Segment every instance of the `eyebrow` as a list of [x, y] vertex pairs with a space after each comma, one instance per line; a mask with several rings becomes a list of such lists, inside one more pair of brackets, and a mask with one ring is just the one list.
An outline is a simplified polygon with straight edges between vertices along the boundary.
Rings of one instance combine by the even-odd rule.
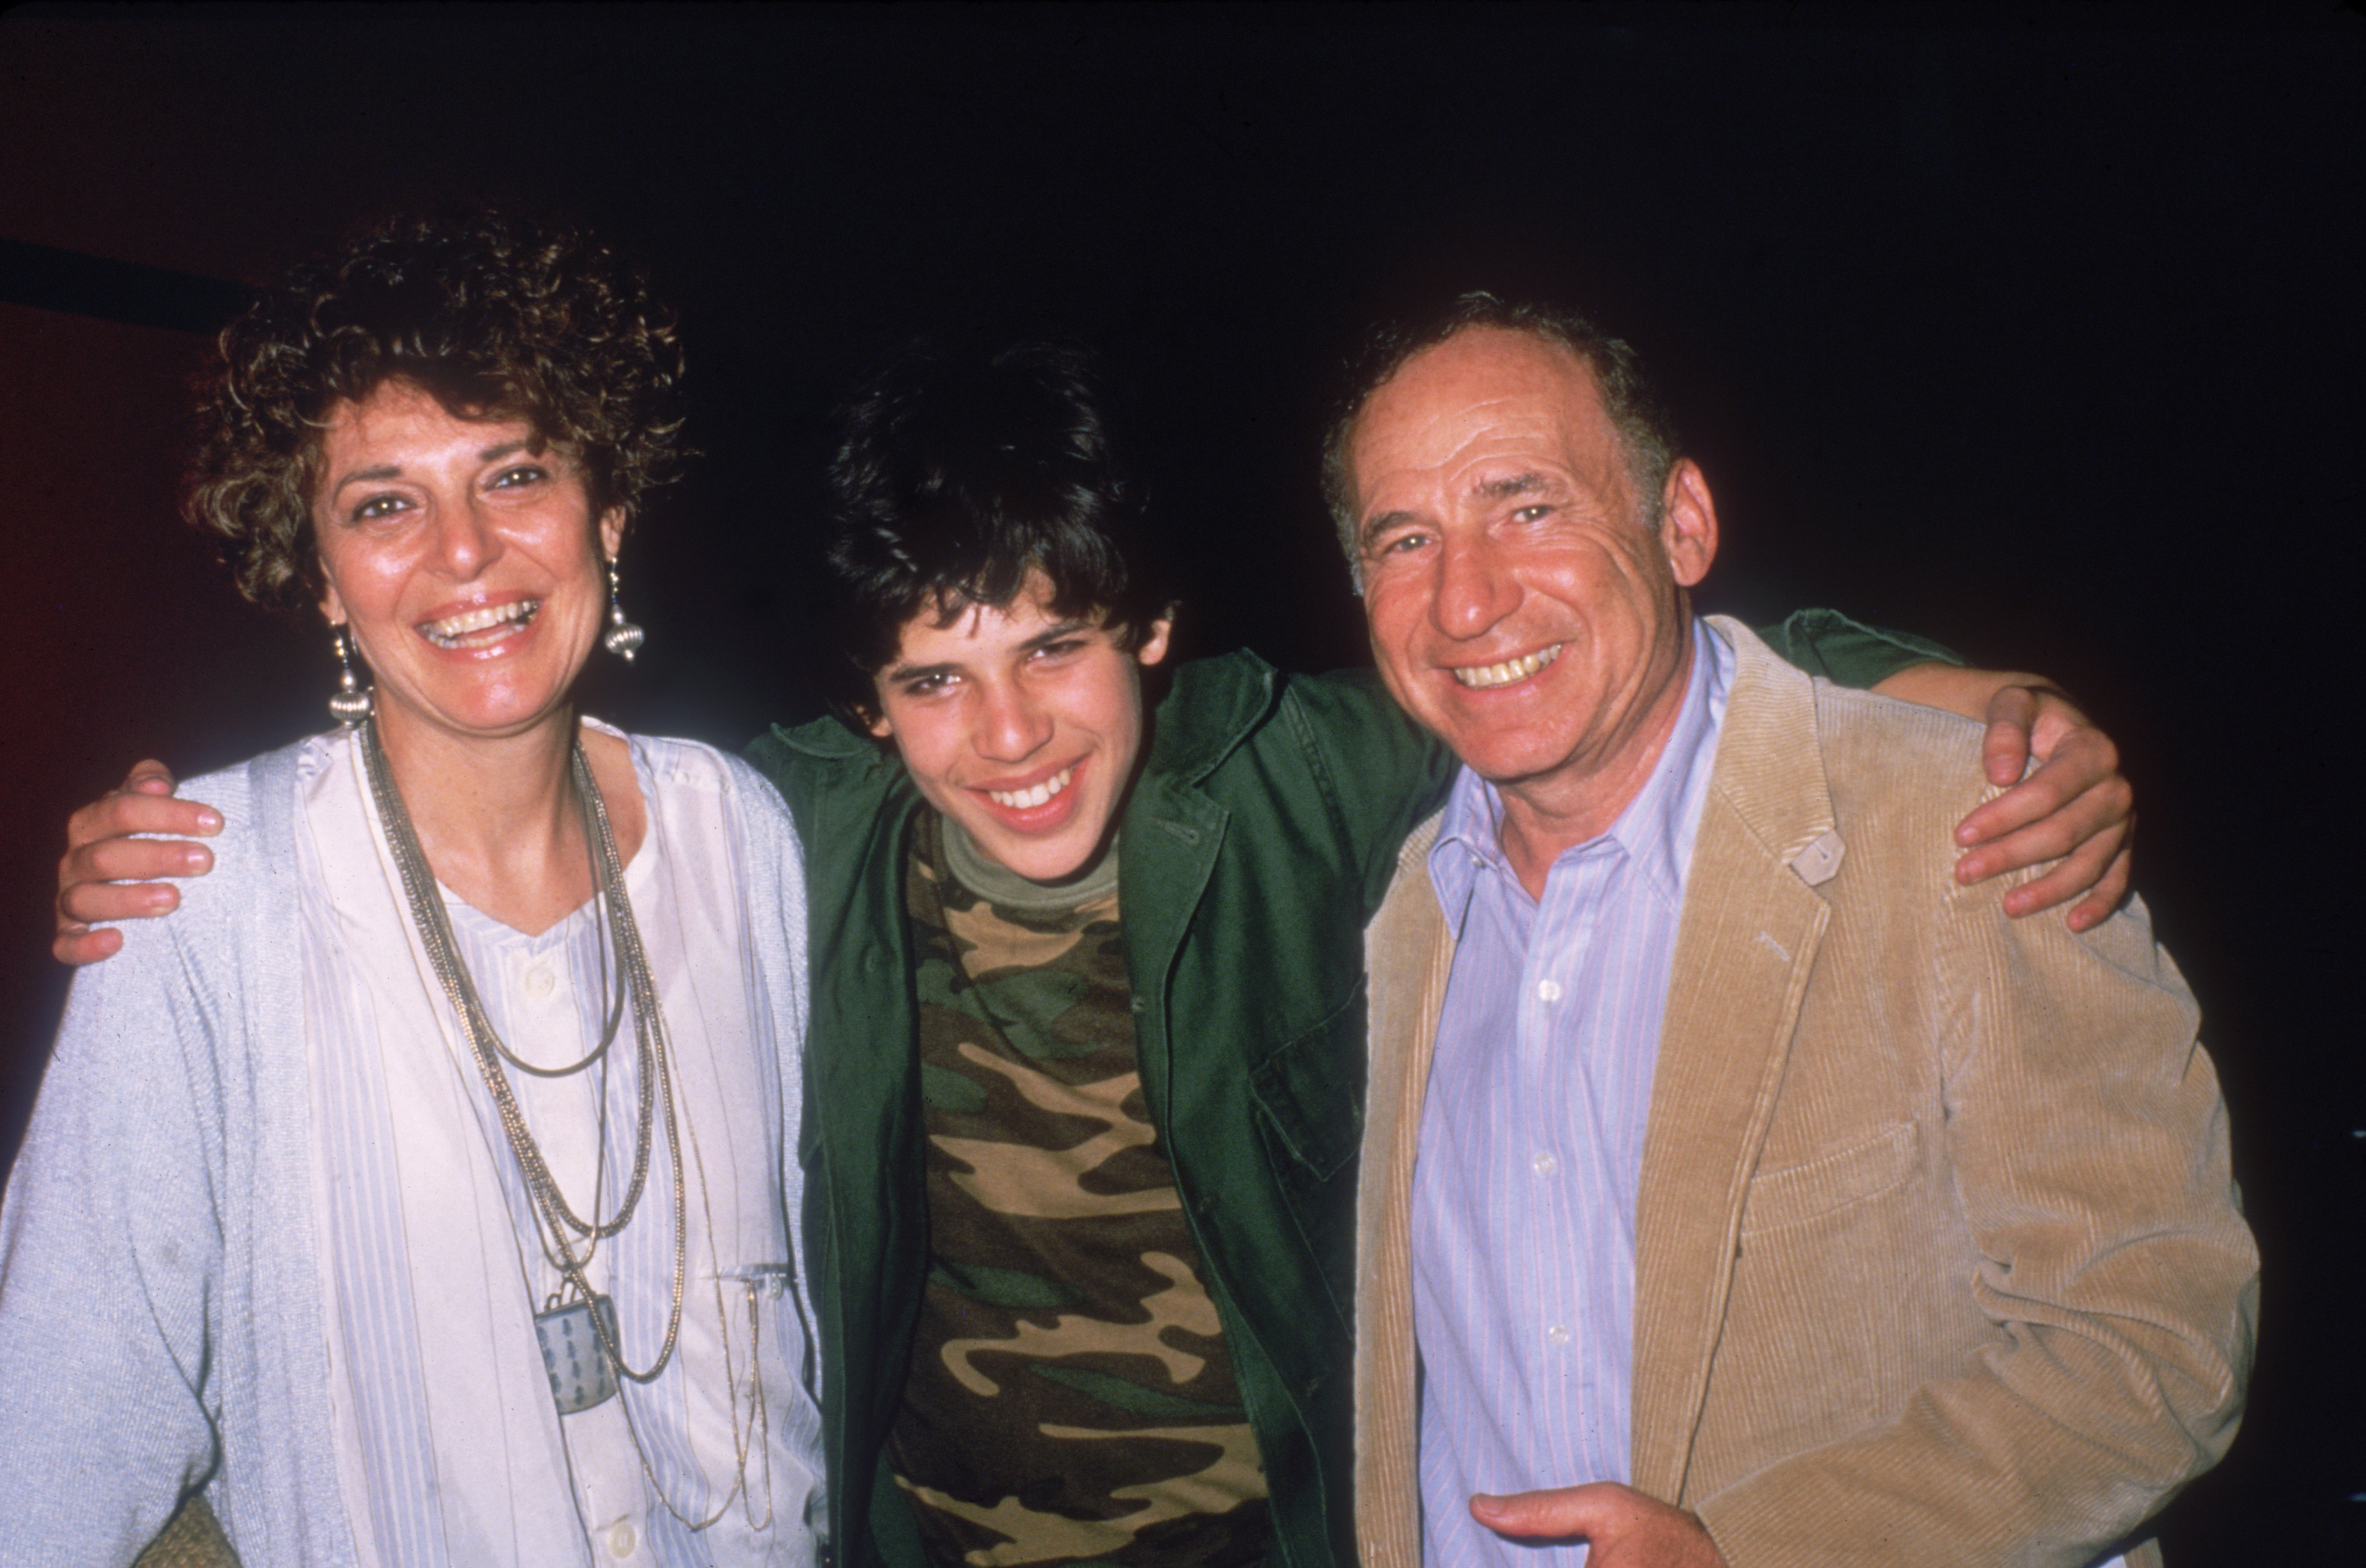
[[[1031, 652], [1094, 627], [1096, 622], [1082, 617], [1072, 617], [1042, 631], [1020, 644], [1018, 650], [1022, 653]], [[952, 673], [960, 666], [954, 660], [930, 665], [899, 665], [885, 671], [878, 678], [892, 682], [902, 682]]]
[[[1552, 487], [1550, 482], [1541, 474], [1532, 471], [1476, 483], [1470, 493], [1482, 499], [1495, 500], [1543, 491]], [[1358, 534], [1358, 547], [1368, 547], [1374, 539], [1391, 529], [1414, 520], [1414, 512], [1400, 510], [1378, 514], [1362, 524]]]
[[1535, 472], [1527, 472], [1505, 477], [1482, 481], [1473, 487], [1472, 494], [1485, 499], [1499, 499], [1519, 495], [1531, 494], [1549, 487], [1543, 476]]
[[[334, 496], [351, 484], [400, 478], [403, 472], [399, 465], [382, 465], [351, 472], [338, 479], [330, 493]], [[532, 441], [522, 439], [499, 444], [480, 451], [478, 459], [480, 463], [492, 463], [532, 447]]]
[[1379, 514], [1367, 521], [1358, 531], [1358, 541], [1359, 548], [1367, 547], [1380, 535], [1391, 529], [1413, 520], [1414, 514], [1408, 510], [1400, 510]]

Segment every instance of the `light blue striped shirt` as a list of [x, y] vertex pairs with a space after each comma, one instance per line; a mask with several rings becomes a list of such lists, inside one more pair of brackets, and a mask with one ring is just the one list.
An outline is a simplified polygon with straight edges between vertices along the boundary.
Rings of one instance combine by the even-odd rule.
[[1503, 804], [1496, 790], [1465, 768], [1450, 797], [1427, 865], [1448, 922], [1460, 931], [1425, 1102], [1413, 1195], [1414, 1304], [1422, 1372], [1420, 1459], [1425, 1562], [1440, 1568], [1468, 1563], [1573, 1564], [1584, 1561], [1583, 1546], [1540, 1548], [1506, 1542], [1470, 1518], [1469, 1496], [1628, 1479], [1637, 1191], [1659, 1038], [1687, 871], [1733, 673], [1732, 649], [1696, 622], [1687, 689], [1674, 727], [1647, 783], [1606, 833], [1558, 857], [1540, 900], [1530, 899], [1498, 846]]

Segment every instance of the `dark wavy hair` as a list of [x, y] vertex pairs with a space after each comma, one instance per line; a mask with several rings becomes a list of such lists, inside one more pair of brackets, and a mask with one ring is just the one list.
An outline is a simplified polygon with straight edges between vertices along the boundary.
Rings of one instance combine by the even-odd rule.
[[1371, 397], [1413, 358], [1467, 330], [1492, 328], [1521, 332], [1568, 350], [1590, 369], [1617, 435], [1629, 478], [1643, 503], [1646, 525], [1657, 529], [1665, 479], [1683, 453], [1673, 423], [1650, 384], [1636, 351], [1575, 310], [1542, 302], [1510, 299], [1482, 290], [1460, 294], [1441, 310], [1384, 322], [1371, 330], [1350, 361], [1328, 430], [1323, 457], [1323, 489], [1343, 549], [1361, 586], [1349, 448], [1357, 420]]
[[297, 610], [318, 598], [323, 584], [309, 531], [323, 431], [337, 404], [365, 399], [389, 380], [415, 384], [460, 419], [523, 420], [535, 431], [535, 447], [555, 446], [583, 470], [596, 518], [614, 507], [633, 515], [651, 488], [673, 477], [682, 455], [679, 387], [683, 367], [673, 313], [653, 299], [640, 273], [589, 231], [493, 211], [450, 210], [387, 220], [335, 252], [299, 266], [220, 332], [221, 363], [203, 392], [186, 507], [190, 521], [218, 536], [241, 591], [265, 607]]
[[1101, 617], [1129, 650], [1175, 609], [1163, 575], [1151, 566], [1142, 488], [1121, 457], [1106, 375], [1094, 354], [1077, 345], [1040, 340], [987, 347], [933, 342], [910, 344], [853, 393], [838, 413], [838, 438], [828, 473], [830, 535], [827, 557], [837, 592], [829, 698], [842, 717], [867, 721], [876, 705], [873, 678], [896, 659], [905, 624], [927, 611], [946, 626], [970, 606], [1008, 607], [1035, 570], [1048, 577], [1053, 614]]

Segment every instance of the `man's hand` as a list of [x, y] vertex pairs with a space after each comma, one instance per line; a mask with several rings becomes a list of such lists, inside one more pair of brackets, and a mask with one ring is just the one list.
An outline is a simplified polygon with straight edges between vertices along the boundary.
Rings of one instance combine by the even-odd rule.
[[[162, 764], [152, 760], [136, 765], [121, 788], [74, 812], [69, 822], [68, 852], [60, 863], [53, 956], [66, 965], [88, 964], [113, 956], [123, 944], [119, 931], [93, 928], [90, 923], [162, 915], [178, 907], [178, 889], [146, 879], [202, 875], [212, 868], [212, 853], [203, 845], [175, 840], [218, 834], [223, 825], [220, 813], [207, 805], [173, 798], [174, 779]], [[171, 834], [175, 839], [138, 838], [135, 834]]]
[[1727, 1562], [1699, 1520], [1691, 1513], [1665, 1505], [1628, 1486], [1613, 1483], [1599, 1483], [1572, 1487], [1535, 1491], [1505, 1496], [1474, 1495], [1470, 1504], [1472, 1518], [1505, 1538], [1555, 1540], [1583, 1538], [1589, 1543], [1588, 1568], [1728, 1568]]
[[[2048, 686], [2008, 686], [1995, 692], [1988, 706], [1983, 764], [1990, 783], [2013, 787], [1968, 815], [1955, 828], [1955, 840], [1967, 850], [1955, 866], [1957, 881], [1967, 885], [2060, 857], [2060, 863], [2039, 878], [2009, 892], [2002, 902], [2006, 914], [2019, 918], [2086, 894], [2067, 915], [2069, 929], [2083, 932], [2107, 918], [2129, 891], [2135, 820], [2132, 788], [2120, 772], [2117, 747], [2064, 693]], [[2033, 754], [2041, 765], [2025, 778], [2021, 776]]]

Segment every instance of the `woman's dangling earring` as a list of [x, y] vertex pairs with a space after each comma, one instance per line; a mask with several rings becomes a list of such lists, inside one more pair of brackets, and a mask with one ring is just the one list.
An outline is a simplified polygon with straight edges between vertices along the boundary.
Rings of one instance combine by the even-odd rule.
[[645, 629], [625, 620], [618, 598], [618, 566], [616, 558], [612, 555], [606, 560], [606, 569], [611, 589], [610, 625], [602, 636], [603, 645], [612, 654], [630, 664], [646, 639]]
[[332, 716], [348, 727], [357, 725], [371, 714], [373, 694], [358, 686], [353, 666], [350, 636], [346, 625], [339, 623], [332, 626], [332, 639], [341, 667], [339, 690], [329, 700], [328, 705]]

